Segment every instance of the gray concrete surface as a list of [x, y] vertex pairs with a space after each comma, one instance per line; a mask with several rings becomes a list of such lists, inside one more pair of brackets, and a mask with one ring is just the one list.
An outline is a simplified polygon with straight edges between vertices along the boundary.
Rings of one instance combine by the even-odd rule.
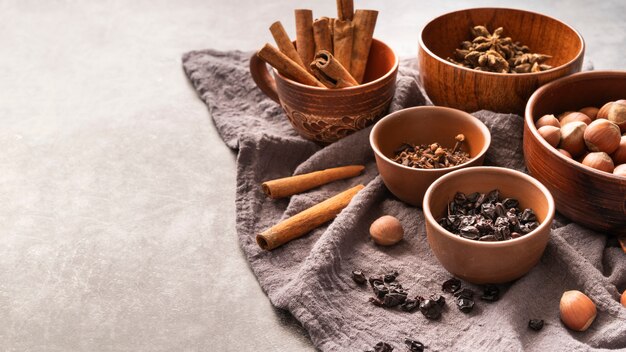
[[[163, 1], [68, 1], [0, 0], [0, 327], [0, 351], [313, 351], [306, 334], [289, 315], [273, 309], [260, 289], [236, 243], [234, 218], [235, 154], [224, 146], [216, 133], [206, 109], [188, 83], [180, 65], [180, 54], [191, 49], [212, 48], [253, 50], [271, 39], [266, 27], [279, 18], [293, 35], [292, 9], [297, 6], [313, 8], [316, 15], [332, 15], [335, 1], [228, 1], [208, 0]], [[626, 40], [625, 3], [617, 0], [591, 4], [587, 1], [516, 2], [510, 1], [482, 1], [480, 5], [521, 6], [560, 18], [580, 29], [588, 44], [588, 56], [599, 69], [626, 69], [622, 53]], [[357, 1], [357, 7], [381, 9], [376, 35], [386, 41], [403, 56], [416, 54], [418, 30], [432, 17], [452, 9], [476, 6], [478, 2], [369, 1]]]

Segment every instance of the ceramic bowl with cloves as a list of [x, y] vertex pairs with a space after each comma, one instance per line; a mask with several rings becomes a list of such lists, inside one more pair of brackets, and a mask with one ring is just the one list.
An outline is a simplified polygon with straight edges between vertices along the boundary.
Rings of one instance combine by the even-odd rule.
[[[452, 171], [467, 167], [482, 165], [486, 152], [491, 144], [491, 136], [487, 127], [477, 118], [463, 111], [444, 107], [428, 106], [420, 106], [400, 110], [390, 114], [377, 122], [370, 133], [370, 144], [375, 154], [376, 164], [384, 183], [391, 192], [401, 200], [414, 206], [421, 206], [424, 194], [429, 185], [438, 178]], [[399, 148], [406, 144], [420, 145], [438, 143], [443, 147], [452, 150], [457, 144], [456, 137], [461, 133], [464, 137], [464, 141], [457, 147], [468, 154], [468, 160], [455, 166], [429, 169], [406, 166], [393, 160]]]
[[[602, 145], [621, 133], [626, 133], [626, 125], [615, 127], [609, 120], [619, 123], [615, 116], [605, 116], [601, 109], [609, 102], [615, 102], [626, 98], [626, 71], [592, 71], [572, 75], [547, 84], [536, 91], [529, 100], [526, 108], [524, 130], [524, 157], [528, 171], [549, 189], [554, 196], [557, 210], [571, 220], [587, 227], [613, 235], [626, 234], [626, 177], [613, 173], [619, 165], [614, 165], [608, 170], [600, 170], [599, 160], [584, 160], [603, 154], [602, 152], [586, 154], [590, 148], [607, 148], [608, 153], [614, 146]], [[558, 142], [546, 140], [539, 131], [536, 123], [550, 121], [545, 115], [554, 115], [559, 118], [560, 134]], [[623, 160], [614, 151], [610, 155], [615, 160]], [[620, 106], [615, 106], [610, 110], [613, 115]], [[614, 130], [619, 127], [624, 129], [618, 132]]]
[[[554, 201], [548, 189], [531, 176], [511, 169], [495, 167], [472, 167], [451, 172], [432, 183], [426, 192], [423, 203], [427, 238], [431, 249], [444, 268], [455, 276], [476, 284], [509, 282], [523, 276], [537, 264], [549, 240], [550, 230], [555, 210]], [[453, 200], [457, 192], [468, 194], [475, 192], [485, 193], [497, 189], [503, 198], [516, 198], [521, 209], [529, 208], [533, 210], [539, 224], [537, 228], [518, 238], [492, 242], [484, 242], [466, 238], [450, 232], [439, 224], [438, 220], [447, 214], [449, 202]]]
[[[572, 27], [554, 18], [533, 12], [503, 8], [475, 8], [447, 13], [434, 19], [424, 27], [419, 38], [419, 51], [418, 56], [420, 76], [427, 95], [434, 104], [451, 107], [471, 112], [483, 109], [497, 112], [522, 114], [527, 100], [536, 89], [546, 83], [581, 70], [585, 46], [582, 36]], [[471, 41], [475, 37], [485, 48], [485, 55], [474, 58], [486, 67], [496, 58], [487, 51], [494, 49], [498, 50], [499, 40], [510, 37], [512, 42], [503, 45], [512, 46], [518, 42], [520, 47], [526, 46], [530, 53], [552, 56], [540, 64], [552, 67], [539, 72], [521, 73], [509, 73], [489, 72], [470, 67], [463, 67], [448, 60], [450, 57], [462, 62], [462, 58], [455, 58], [455, 54], [461, 43]], [[488, 30], [484, 33], [472, 33], [472, 29], [477, 26], [483, 26]], [[501, 26], [503, 33], [494, 33]]]

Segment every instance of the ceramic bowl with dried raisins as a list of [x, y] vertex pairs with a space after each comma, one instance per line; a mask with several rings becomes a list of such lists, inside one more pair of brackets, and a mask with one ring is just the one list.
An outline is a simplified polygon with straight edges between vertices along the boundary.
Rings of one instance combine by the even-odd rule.
[[[539, 181], [524, 173], [506, 168], [490, 167], [474, 167], [454, 171], [440, 178], [429, 187], [424, 198], [423, 207], [425, 218], [427, 238], [432, 251], [446, 270], [458, 277], [475, 284], [508, 282], [523, 276], [537, 264], [547, 244], [555, 209], [554, 201], [549, 191]], [[441, 219], [449, 219], [453, 222], [464, 221], [472, 222], [471, 226], [447, 223]]]
[[[452, 171], [467, 167], [482, 165], [485, 154], [491, 144], [491, 136], [487, 127], [475, 117], [465, 112], [450, 108], [431, 106], [420, 106], [400, 110], [390, 114], [377, 122], [370, 134], [370, 144], [374, 152], [378, 170], [386, 186], [396, 197], [409, 204], [421, 207], [424, 194], [429, 185], [438, 178]], [[417, 158], [418, 154], [425, 159], [423, 166], [432, 168], [417, 168], [422, 164]], [[406, 158], [399, 154], [409, 146], [410, 152]], [[425, 150], [421, 147], [436, 146], [433, 150]], [[425, 158], [425, 154], [433, 154], [437, 161], [431, 157]], [[459, 153], [467, 153], [467, 157], [462, 157]], [[441, 157], [437, 156], [440, 150], [442, 152]], [[458, 137], [462, 135], [462, 141]]]

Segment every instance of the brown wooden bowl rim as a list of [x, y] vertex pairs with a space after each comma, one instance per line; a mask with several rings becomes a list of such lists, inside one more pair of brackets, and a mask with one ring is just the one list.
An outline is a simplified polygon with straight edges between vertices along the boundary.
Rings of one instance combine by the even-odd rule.
[[[490, 75], [508, 77], [512, 76], [529, 77], [536, 75], [540, 75], [558, 70], [573, 64], [584, 54], [585, 48], [585, 42], [583, 37], [576, 29], [564, 22], [556, 18], [537, 12], [519, 9], [502, 7], [478, 7], [474, 8], [469, 8], [448, 12], [437, 17], [428, 22], [422, 29], [419, 36], [419, 46], [426, 52], [437, 60], [455, 68], [478, 74]], [[423, 35], [425, 30], [430, 24], [439, 19], [450, 14], [470, 11], [475, 10], [495, 10], [514, 11], [527, 13], [540, 16], [551, 19], [563, 25], [573, 31], [579, 39], [581, 46], [579, 51], [573, 59], [559, 66], [557, 66], [545, 71], [524, 73], [501, 73], [475, 70], [457, 65], [446, 60], [433, 53], [425, 44], [423, 40]]]
[[[462, 169], [449, 173], [439, 178], [430, 185], [426, 191], [424, 196], [422, 208], [425, 216], [425, 221], [429, 223], [437, 229], [439, 233], [458, 242], [491, 248], [498, 248], [507, 247], [529, 241], [539, 233], [547, 229], [549, 232], [555, 213], [555, 202], [549, 190], [540, 182], [531, 176], [519, 171], [503, 167], [485, 166], [476, 166]], [[430, 200], [433, 195], [434, 188], [452, 178], [459, 177], [469, 173], [480, 173], [485, 171], [499, 174], [500, 177], [504, 175], [511, 176], [520, 179], [520, 181], [530, 183], [539, 189], [546, 199], [548, 203], [548, 213], [538, 228], [525, 235], [515, 239], [493, 242], [484, 242], [467, 239], [452, 233], [445, 229], [437, 222], [432, 213], [430, 206]]]
[[332, 88], [332, 89], [307, 85], [290, 79], [286, 77], [279, 73], [276, 69], [272, 67], [272, 69], [276, 77], [280, 77], [280, 79], [291, 85], [317, 90], [321, 92], [326, 92], [347, 91], [365, 88], [376, 84], [386, 79], [397, 71], [399, 67], [399, 59], [397, 55], [393, 49], [388, 45], [384, 42], [375, 38], [371, 38], [374, 40], [382, 44], [390, 50], [394, 57], [394, 64], [390, 70], [380, 77], [372, 81], [368, 82], [364, 84], [360, 84], [356, 86], [341, 88]]
[[[491, 135], [489, 130], [483, 122], [474, 116], [464, 111], [452, 108], [440, 106], [416, 106], [398, 110], [382, 118], [374, 124], [369, 137], [370, 144], [376, 155], [395, 166], [418, 173], [420, 172], [431, 173], [446, 173], [466, 167], [470, 163], [484, 156], [491, 144]], [[380, 128], [379, 126], [385, 121], [393, 119], [398, 115], [423, 111], [427, 110], [441, 110], [444, 114], [454, 112], [459, 113], [467, 119], [473, 122], [481, 130], [484, 140], [483, 145], [479, 153], [464, 163], [449, 168], [431, 169], [421, 169], [409, 167], [398, 163], [392, 160], [382, 153], [378, 147], [378, 143], [374, 138], [375, 132]]]
[[591, 168], [573, 159], [567, 157], [551, 146], [540, 136], [534, 122], [534, 116], [532, 116], [532, 110], [537, 101], [543, 98], [544, 94], [551, 89], [566, 85], [571, 81], [604, 79], [610, 77], [623, 77], [626, 81], [626, 71], [612, 70], [606, 70], [602, 71], [590, 71], [577, 73], [557, 79], [542, 86], [533, 93], [529, 99], [526, 106], [524, 120], [531, 133], [540, 144], [549, 151], [556, 156], [581, 172], [618, 181], [625, 181], [624, 177]]

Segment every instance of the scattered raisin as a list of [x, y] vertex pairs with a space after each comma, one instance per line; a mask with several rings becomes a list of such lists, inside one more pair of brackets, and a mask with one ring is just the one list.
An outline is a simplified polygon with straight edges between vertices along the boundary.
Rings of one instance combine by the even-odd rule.
[[459, 290], [461, 286], [461, 282], [459, 279], [453, 278], [444, 282], [442, 286], [442, 289], [444, 292], [453, 293]]
[[536, 319], [530, 319], [528, 325], [529, 328], [536, 331], [540, 331], [543, 328], [544, 324], [544, 320]]
[[481, 297], [482, 300], [490, 302], [493, 302], [498, 300], [500, 295], [500, 291], [498, 287], [494, 285], [489, 284], [484, 286], [483, 293]]
[[470, 298], [468, 298], [462, 297], [458, 299], [457, 304], [458, 308], [464, 313], [468, 313], [472, 311], [474, 305], [474, 301]]
[[463, 298], [472, 299], [474, 295], [474, 291], [470, 289], [466, 288], [463, 289], [454, 293], [454, 296], [460, 299], [461, 298]]
[[375, 345], [373, 350], [365, 350], [365, 352], [392, 352], [394, 348], [390, 345], [384, 342], [380, 342]]
[[408, 312], [412, 312], [416, 310], [418, 308], [421, 301], [421, 300], [419, 296], [414, 299], [406, 299], [405, 302], [400, 305], [400, 308], [404, 311]]
[[419, 306], [420, 311], [426, 318], [431, 319], [437, 319], [441, 316], [442, 306], [437, 303], [437, 301], [429, 300], [431, 299], [427, 299], [423, 301], [422, 301]]
[[405, 339], [405, 343], [410, 352], [423, 352], [424, 350], [424, 344], [419, 341], [407, 338]]
[[399, 275], [400, 274], [396, 271], [393, 272], [385, 275], [383, 279], [385, 283], [390, 283], [394, 281]]
[[354, 270], [353, 272], [352, 270], [352, 278], [357, 284], [361, 285], [367, 282], [367, 280], [365, 276], [362, 271], [358, 270]]

